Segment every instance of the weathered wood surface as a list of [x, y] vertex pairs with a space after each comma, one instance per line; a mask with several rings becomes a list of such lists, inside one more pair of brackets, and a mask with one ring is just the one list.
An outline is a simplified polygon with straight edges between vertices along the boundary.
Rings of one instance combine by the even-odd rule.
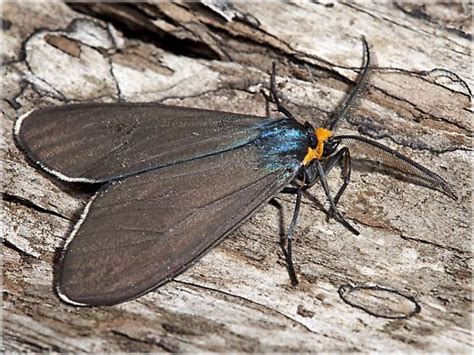
[[[37, 3], [4, 3], [2, 16], [3, 70], [2, 114], [3, 192], [3, 350], [11, 351], [251, 351], [255, 352], [352, 351], [435, 351], [459, 353], [472, 351], [471, 210], [471, 87], [471, 5], [467, 3], [417, 5], [405, 2], [387, 4], [315, 2], [265, 3], [234, 3], [233, 8], [219, 9], [211, 0], [199, 3], [86, 4], [69, 6], [59, 2]], [[150, 294], [122, 305], [100, 308], [78, 308], [61, 303], [52, 290], [53, 266], [66, 236], [92, 192], [57, 182], [28, 163], [13, 141], [12, 129], [15, 118], [31, 109], [66, 102], [97, 101], [153, 101], [264, 115], [266, 105], [259, 90], [267, 85], [271, 60], [278, 62], [280, 94], [297, 118], [317, 123], [329, 115], [351, 87], [361, 61], [361, 34], [377, 53], [379, 69], [374, 71], [373, 84], [358, 110], [340, 130], [367, 134], [426, 165], [450, 180], [460, 199], [453, 202], [441, 194], [359, 161], [354, 167], [353, 180], [339, 207], [362, 233], [356, 237], [334, 221], [326, 222], [324, 213], [307, 198], [302, 206], [294, 250], [300, 286], [291, 287], [278, 239], [291, 217], [293, 197], [285, 195], [276, 198], [283, 206], [282, 213], [269, 204], [187, 272]], [[406, 320], [393, 320], [372, 316], [343, 302], [336, 291], [347, 282], [383, 285], [415, 297], [422, 312]], [[402, 312], [412, 305], [388, 305], [382, 294], [378, 303]], [[311, 194], [324, 201], [321, 189], [314, 187]], [[329, 180], [334, 187], [340, 182], [336, 173]], [[373, 310], [381, 308], [361, 296]]]

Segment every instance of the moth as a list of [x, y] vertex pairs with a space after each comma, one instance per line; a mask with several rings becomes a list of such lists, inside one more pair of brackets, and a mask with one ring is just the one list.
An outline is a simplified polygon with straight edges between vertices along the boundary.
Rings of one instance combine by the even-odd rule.
[[[308, 123], [301, 124], [281, 103], [276, 92], [274, 65], [271, 80], [271, 96], [283, 118], [262, 117], [209, 110], [164, 105], [157, 103], [97, 103], [75, 104], [38, 109], [17, 119], [14, 129], [15, 138], [28, 157], [40, 168], [60, 180], [73, 183], [96, 184], [101, 185], [88, 203], [65, 243], [55, 287], [60, 298], [73, 305], [89, 306], [112, 305], [136, 298], [150, 291], [183, 272], [232, 231], [249, 218], [264, 204], [282, 190], [296, 194], [295, 209], [286, 240], [287, 259], [292, 280], [297, 280], [292, 261], [291, 243], [303, 192], [317, 183], [321, 183], [329, 204], [329, 214], [354, 233], [359, 233], [336, 208], [350, 180], [351, 172], [351, 155], [346, 143], [356, 143], [370, 151], [374, 159], [390, 162], [402, 172], [424, 179], [451, 198], [455, 196], [444, 179], [416, 162], [377, 142], [358, 135], [336, 135], [335, 130], [343, 118], [349, 114], [367, 83], [371, 65], [371, 56], [368, 44], [363, 37], [364, 63], [354, 88], [331, 119], [322, 127], [314, 127]], [[334, 195], [330, 190], [325, 176], [338, 164], [341, 168], [342, 184]]]

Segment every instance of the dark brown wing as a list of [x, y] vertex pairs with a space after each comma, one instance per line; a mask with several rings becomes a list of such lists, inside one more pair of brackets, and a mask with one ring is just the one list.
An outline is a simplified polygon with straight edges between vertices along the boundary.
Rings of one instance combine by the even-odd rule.
[[86, 208], [68, 241], [58, 280], [58, 294], [67, 302], [82, 305], [109, 305], [135, 298], [149, 291], [183, 271], [232, 230], [246, 219], [261, 205], [277, 193], [293, 178], [302, 163], [295, 157], [291, 158], [287, 154], [280, 164], [278, 158], [280, 151], [264, 145], [264, 153], [258, 143], [249, 145], [223, 153], [150, 171], [109, 183], [100, 190]]
[[259, 134], [261, 125], [270, 121], [265, 118], [192, 108], [170, 106], [153, 103], [91, 103], [51, 107], [34, 111], [18, 119], [15, 126], [16, 139], [32, 160], [45, 170], [62, 180], [76, 182], [104, 182], [145, 171], [158, 167], [165, 166], [231, 149], [245, 144], [255, 139]]

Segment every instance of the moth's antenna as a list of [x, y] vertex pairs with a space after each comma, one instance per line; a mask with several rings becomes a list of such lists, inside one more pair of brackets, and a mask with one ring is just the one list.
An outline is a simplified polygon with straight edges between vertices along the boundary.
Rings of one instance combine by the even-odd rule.
[[363, 47], [364, 47], [363, 53], [364, 59], [364, 63], [362, 71], [359, 75], [357, 80], [356, 85], [351, 92], [345, 99], [333, 116], [326, 127], [328, 129], [332, 131], [336, 129], [339, 122], [352, 111], [357, 107], [360, 101], [361, 94], [365, 91], [368, 85], [370, 74], [370, 70], [372, 66], [373, 62], [368, 44], [364, 36], [362, 36]]

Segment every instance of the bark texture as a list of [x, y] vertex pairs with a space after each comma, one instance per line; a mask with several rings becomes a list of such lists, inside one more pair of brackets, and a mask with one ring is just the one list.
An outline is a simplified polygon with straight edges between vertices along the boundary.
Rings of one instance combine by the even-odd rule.
[[[3, 351], [187, 351], [298, 352], [321, 351], [432, 351], [460, 353], [472, 351], [471, 195], [472, 77], [470, 52], [472, 43], [471, 2], [444, 4], [395, 2], [388, 4], [356, 2], [221, 3], [205, 0], [198, 3], [140, 3], [128, 4], [4, 3], [2, 17], [3, 69], [2, 115], [3, 199]], [[162, 287], [134, 301], [111, 307], [83, 308], [66, 305], [57, 298], [52, 289], [53, 270], [60, 249], [92, 192], [59, 182], [29, 164], [12, 139], [14, 119], [34, 108], [70, 102], [150, 101], [264, 115], [266, 102], [260, 91], [268, 85], [271, 61], [277, 62], [279, 91], [284, 102], [298, 119], [318, 125], [330, 115], [351, 88], [362, 59], [361, 34], [366, 37], [378, 59], [371, 86], [355, 113], [342, 125], [340, 132], [363, 134], [376, 139], [427, 166], [448, 179], [458, 195], [457, 202], [355, 156], [352, 181], [339, 207], [362, 233], [357, 237], [332, 220], [327, 222], [320, 206], [325, 202], [321, 187], [316, 186], [310, 191], [319, 204], [306, 195], [295, 236], [294, 254], [300, 285], [291, 287], [278, 238], [287, 229], [295, 199], [290, 195], [279, 195], [280, 210], [269, 204], [187, 272]], [[373, 290], [342, 288], [353, 307], [342, 300], [337, 289], [346, 284], [382, 286]], [[389, 319], [381, 316], [406, 316], [415, 309], [414, 299], [422, 309], [409, 319]], [[340, 182], [337, 172], [329, 178], [334, 190]]]

